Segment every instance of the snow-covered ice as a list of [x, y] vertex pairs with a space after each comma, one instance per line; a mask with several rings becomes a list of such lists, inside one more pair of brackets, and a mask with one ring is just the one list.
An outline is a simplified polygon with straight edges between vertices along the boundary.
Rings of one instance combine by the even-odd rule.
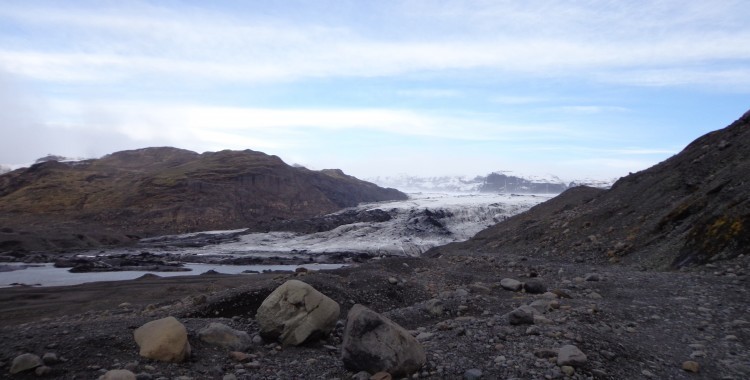
[[453, 242], [466, 240], [481, 230], [546, 200], [554, 195], [480, 194], [413, 193], [406, 201], [399, 201], [364, 204], [354, 208], [359, 211], [382, 210], [391, 215], [391, 220], [384, 222], [365, 222], [343, 225], [328, 231], [306, 234], [291, 232], [252, 233], [239, 235], [234, 241], [194, 248], [180, 248], [185, 254], [212, 255], [234, 255], [275, 256], [285, 253], [301, 253], [311, 255], [321, 255], [333, 253], [364, 254], [381, 256], [416, 256], [433, 247]]

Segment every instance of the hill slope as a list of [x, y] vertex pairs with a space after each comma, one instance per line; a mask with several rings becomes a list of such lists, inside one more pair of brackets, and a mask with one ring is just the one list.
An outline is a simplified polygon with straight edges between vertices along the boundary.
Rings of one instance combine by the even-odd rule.
[[404, 194], [392, 189], [385, 189], [344, 174], [339, 170], [312, 171], [287, 165], [278, 157], [248, 150], [199, 153], [172, 148], [148, 148], [137, 150], [118, 152], [99, 159], [76, 162], [47, 161], [0, 176], [0, 242], [0, 251], [21, 248], [29, 244], [28, 234], [46, 241], [28, 248], [48, 248], [116, 243], [138, 236], [217, 229], [248, 228], [262, 230], [265, 224], [275, 220], [306, 218], [328, 213], [363, 202], [406, 199]]
[[649, 267], [677, 267], [750, 254], [750, 196], [750, 111], [728, 127], [707, 134], [694, 141], [680, 153], [661, 163], [641, 172], [632, 174], [617, 181], [609, 191], [582, 187], [570, 189], [559, 196], [528, 211], [480, 232], [469, 241], [440, 248], [428, 253], [434, 255], [456, 251], [509, 252], [568, 258], [593, 262], [610, 261], [634, 262]]

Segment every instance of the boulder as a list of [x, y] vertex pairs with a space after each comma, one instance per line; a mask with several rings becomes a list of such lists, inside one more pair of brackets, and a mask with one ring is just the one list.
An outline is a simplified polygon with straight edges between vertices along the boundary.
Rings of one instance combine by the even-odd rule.
[[389, 319], [359, 304], [355, 304], [348, 314], [341, 348], [343, 364], [352, 371], [367, 371], [371, 373], [387, 372], [397, 377], [404, 376], [417, 371], [426, 363], [426, 357], [424, 348], [409, 332]]
[[41, 366], [44, 364], [41, 358], [37, 355], [29, 353], [25, 353], [14, 358], [11, 365], [10, 372], [12, 374], [20, 373], [21, 372], [31, 370]]
[[128, 370], [120, 369], [110, 370], [103, 375], [99, 377], [99, 380], [135, 380], [137, 379], [136, 375], [132, 372]]
[[252, 344], [252, 338], [244, 331], [235, 330], [230, 327], [220, 323], [212, 323], [197, 333], [200, 340], [209, 344], [235, 351], [243, 351], [249, 348]]
[[134, 337], [136, 342], [140, 348], [140, 355], [146, 358], [162, 361], [173, 362], [180, 362], [189, 357], [191, 350], [185, 326], [172, 316], [149, 322], [140, 327], [134, 331]]
[[297, 280], [289, 280], [277, 288], [263, 301], [256, 314], [256, 319], [260, 327], [260, 334], [266, 340], [278, 339], [283, 345], [298, 345], [306, 341], [319, 338], [330, 333], [334, 327], [340, 313], [339, 304], [307, 284]]
[[500, 281], [500, 283], [501, 287], [506, 290], [513, 291], [520, 291], [522, 288], [523, 284], [519, 281], [514, 279], [509, 278], [505, 278]]

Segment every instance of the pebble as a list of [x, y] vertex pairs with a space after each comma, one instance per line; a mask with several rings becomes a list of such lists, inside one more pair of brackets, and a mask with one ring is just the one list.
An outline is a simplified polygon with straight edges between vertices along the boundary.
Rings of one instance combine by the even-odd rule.
[[373, 374], [370, 378], [370, 380], [392, 380], [392, 377], [390, 373], [386, 372], [380, 372]]
[[573, 376], [575, 373], [575, 369], [571, 366], [565, 365], [560, 368], [563, 373], [568, 376]]
[[479, 369], [473, 368], [475, 369], [470, 369], [464, 372], [464, 379], [467, 380], [478, 380], [482, 378], [483, 374], [481, 370]]
[[365, 371], [361, 371], [352, 376], [352, 380], [368, 380], [371, 378], [371, 374]]
[[59, 361], [58, 357], [56, 353], [45, 353], [42, 358], [42, 360], [45, 364], [50, 365], [58, 363]]
[[37, 367], [35, 370], [35, 374], [38, 376], [45, 376], [51, 373], [52, 372], [52, 368], [48, 366], [44, 365], [44, 366]]
[[656, 376], [655, 374], [648, 370], [645, 369], [641, 371], [641, 373], [642, 375], [648, 378], [655, 378]]
[[398, 283], [398, 280], [394, 277], [389, 277], [388, 280], [389, 283], [394, 285]]
[[237, 380], [237, 379], [236, 375], [232, 374], [225, 374], [222, 379], [225, 380]]
[[689, 372], [698, 373], [700, 369], [700, 364], [694, 361], [686, 361], [682, 363], [682, 369]]

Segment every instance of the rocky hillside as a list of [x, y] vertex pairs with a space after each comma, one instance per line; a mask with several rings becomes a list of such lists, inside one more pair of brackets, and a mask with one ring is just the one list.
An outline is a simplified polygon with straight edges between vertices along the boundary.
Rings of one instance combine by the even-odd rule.
[[451, 245], [432, 251], [431, 255], [470, 250], [501, 253], [513, 252], [551, 257], [561, 257], [589, 262], [622, 261], [658, 268], [679, 267], [750, 254], [750, 179], [750, 111], [726, 128], [709, 133], [694, 141], [680, 153], [653, 167], [620, 179], [609, 191], [583, 187], [570, 189], [561, 195], [526, 212], [481, 232], [468, 242]]
[[199, 153], [172, 148], [147, 148], [114, 153], [100, 159], [75, 162], [46, 161], [0, 176], [0, 252], [20, 248], [39, 249], [62, 248], [122, 242], [140, 236], [218, 229], [249, 228], [259, 230], [272, 221], [314, 217], [364, 202], [405, 199], [406, 195], [396, 190], [382, 188], [347, 175], [339, 170], [312, 171], [287, 165], [280, 158], [249, 150]]

